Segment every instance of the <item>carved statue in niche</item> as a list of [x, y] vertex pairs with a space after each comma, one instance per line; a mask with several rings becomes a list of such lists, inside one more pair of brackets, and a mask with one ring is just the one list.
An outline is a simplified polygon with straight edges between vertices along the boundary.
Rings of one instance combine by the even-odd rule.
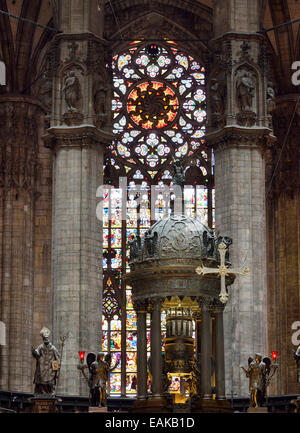
[[220, 78], [213, 78], [211, 81], [211, 85], [210, 89], [211, 93], [211, 110], [213, 114], [224, 114], [225, 110], [225, 88], [224, 83], [220, 82]]
[[77, 113], [80, 109], [81, 95], [81, 86], [79, 80], [76, 76], [74, 70], [69, 70], [64, 80], [64, 85], [62, 91], [64, 96], [67, 109], [67, 111], [73, 113], [73, 112]]
[[93, 83], [93, 97], [95, 116], [95, 122], [97, 127], [101, 127], [103, 124], [108, 115], [107, 114], [107, 109], [106, 105], [108, 88], [106, 87], [102, 76], [98, 75], [95, 79]]
[[47, 110], [48, 111], [52, 110], [51, 109], [52, 99], [52, 79], [45, 74], [43, 77], [41, 85], [39, 91], [40, 96], [43, 104]]
[[267, 108], [268, 114], [271, 114], [274, 109], [276, 105], [274, 101], [275, 96], [275, 92], [273, 86], [273, 85], [270, 81], [267, 86], [267, 95], [266, 99], [267, 103]]
[[253, 111], [253, 100], [255, 96], [256, 86], [256, 82], [255, 78], [251, 72], [246, 70], [242, 70], [237, 79], [236, 89], [237, 95], [237, 104], [240, 111]]

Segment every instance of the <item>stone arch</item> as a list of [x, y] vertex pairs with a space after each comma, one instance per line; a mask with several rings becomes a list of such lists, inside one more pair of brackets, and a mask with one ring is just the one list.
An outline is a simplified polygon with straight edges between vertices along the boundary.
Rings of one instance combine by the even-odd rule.
[[[208, 44], [200, 40], [196, 34], [186, 28], [182, 27], [179, 23], [160, 13], [154, 11], [150, 11], [138, 16], [128, 23], [127, 23], [111, 36], [112, 43], [111, 48], [114, 52], [118, 46], [118, 51], [128, 46], [128, 39], [134, 40], [142, 37], [155, 40], [157, 36], [156, 32], [158, 28], [160, 33], [160, 38], [176, 39], [179, 46], [195, 58], [197, 58], [202, 64], [206, 63], [206, 55], [210, 50]], [[120, 40], [120, 33], [124, 41]]]

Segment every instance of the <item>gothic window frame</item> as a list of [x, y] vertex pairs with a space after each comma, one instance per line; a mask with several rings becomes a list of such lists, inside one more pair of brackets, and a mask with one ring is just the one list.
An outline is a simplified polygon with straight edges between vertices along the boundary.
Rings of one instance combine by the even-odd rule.
[[[126, 318], [128, 313], [134, 315], [133, 305], [128, 309], [128, 296], [131, 290], [126, 285], [122, 277], [128, 270], [128, 240], [131, 232], [139, 235], [144, 233], [156, 220], [165, 217], [170, 211], [170, 203], [163, 203], [163, 197], [156, 200], [154, 215], [146, 215], [144, 219], [140, 216], [136, 219], [131, 216], [135, 213], [133, 202], [137, 199], [136, 212], [140, 213], [144, 193], [144, 201], [148, 203], [148, 210], [151, 210], [151, 186], [172, 185], [171, 165], [175, 159], [180, 159], [185, 169], [186, 183], [190, 186], [185, 189], [185, 209], [188, 215], [205, 217], [207, 226], [213, 227], [214, 189], [213, 156], [212, 150], [206, 146], [204, 135], [198, 137], [198, 145], [192, 148], [192, 134], [187, 135], [188, 152], [179, 154], [180, 143], [173, 140], [174, 135], [166, 136], [165, 132], [178, 123], [174, 129], [175, 133], [183, 135], [178, 122], [182, 113], [184, 103], [180, 99], [178, 87], [182, 77], [178, 80], [177, 91], [167, 80], [164, 88], [162, 84], [158, 89], [167, 89], [167, 83], [179, 101], [179, 108], [169, 124], [161, 128], [153, 129], [138, 127], [134, 119], [130, 118], [130, 111], [126, 113], [126, 101], [133, 100], [128, 98], [142, 83], [145, 91], [149, 90], [150, 86], [144, 85], [150, 80], [146, 77], [142, 77], [140, 81], [136, 81], [123, 92], [119, 90], [114, 93], [112, 98], [113, 118], [113, 131], [116, 137], [105, 154], [104, 175], [104, 185], [110, 185], [118, 195], [119, 181], [120, 177], [127, 177], [126, 204], [126, 218], [117, 223], [117, 227], [110, 221], [104, 224], [104, 239], [108, 234], [108, 242], [104, 245], [103, 252], [107, 253], [107, 259], [104, 269], [104, 283], [110, 277], [112, 281], [120, 281], [115, 286], [115, 298], [119, 304], [119, 311], [114, 317], [119, 317], [121, 325], [120, 333], [121, 347], [119, 354], [121, 365], [120, 371], [111, 373], [112, 383], [115, 379], [114, 374], [119, 375], [120, 383], [119, 392], [111, 392], [111, 395], [134, 395], [132, 391], [126, 390], [126, 383], [130, 374], [136, 375], [136, 371], [126, 371], [125, 364], [129, 365], [127, 358], [128, 334], [136, 332], [136, 327], [127, 328], [131, 318]], [[155, 133], [167, 138], [165, 142], [170, 148], [165, 160], [159, 166], [157, 170], [151, 170], [150, 164], [144, 164], [139, 154], [135, 151], [141, 138]], [[185, 54], [183, 50], [173, 41], [161, 43], [140, 40], [128, 45], [128, 51], [133, 56], [131, 61], [136, 61], [141, 51], [152, 45], [167, 48], [172, 52], [174, 56], [170, 67], [175, 68], [176, 64], [175, 60], [176, 52]], [[120, 87], [120, 73], [125, 71], [126, 63], [120, 69], [116, 70], [120, 57], [127, 55], [124, 47], [119, 53], [114, 55], [112, 71], [115, 83], [117, 79]], [[126, 153], [118, 152], [118, 142], [122, 136], [128, 139], [128, 144], [123, 143], [125, 148], [131, 145], [130, 154], [126, 160]], [[116, 216], [116, 209], [111, 202], [111, 193], [106, 205], [106, 214]], [[130, 129], [117, 129], [116, 124], [123, 116], [127, 119], [125, 125], [130, 124]], [[193, 121], [194, 131], [205, 126], [206, 115], [202, 122]], [[206, 97], [205, 72], [199, 63], [203, 76], [202, 82], [200, 86]], [[118, 234], [120, 241], [116, 248], [111, 242], [115, 242], [113, 230], [119, 230]], [[130, 132], [135, 129], [140, 133], [130, 139]], [[164, 82], [161, 75], [158, 79], [155, 75], [152, 79], [160, 83]], [[188, 61], [198, 63], [192, 57], [185, 55]], [[187, 99], [189, 87], [181, 94]], [[104, 284], [104, 300], [109, 292]], [[123, 95], [123, 101], [118, 101], [116, 95]], [[197, 85], [193, 86], [190, 93], [197, 91]], [[113, 258], [114, 253], [119, 257], [117, 261]], [[136, 71], [136, 65], [133, 69], [133, 75]], [[153, 176], [150, 171], [157, 171]], [[125, 211], [119, 208], [118, 212]], [[108, 351], [112, 350], [109, 344]], [[150, 324], [148, 319], [148, 329]]]

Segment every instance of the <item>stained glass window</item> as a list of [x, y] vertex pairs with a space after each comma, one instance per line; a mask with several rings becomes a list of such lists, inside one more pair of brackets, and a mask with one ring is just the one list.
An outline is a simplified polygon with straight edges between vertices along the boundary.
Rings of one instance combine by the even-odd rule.
[[[110, 147], [113, 154], [121, 159], [126, 165], [125, 169], [131, 178], [160, 180], [170, 168], [170, 162], [174, 157], [183, 158], [191, 156], [194, 151], [203, 147], [204, 143], [206, 112], [205, 69], [195, 60], [190, 56], [185, 55], [180, 49], [167, 43], [162, 45], [152, 44], [145, 44], [141, 42], [131, 45], [128, 51], [115, 56], [113, 60], [113, 73], [114, 95], [112, 104], [113, 116], [113, 131], [116, 138]], [[150, 48], [155, 45], [155, 49]]]
[[[184, 211], [186, 215], [200, 218], [203, 223], [214, 228], [214, 202], [213, 153], [205, 144], [206, 99], [205, 84], [205, 69], [197, 60], [185, 53], [175, 42], [169, 41], [159, 44], [140, 41], [135, 41], [130, 44], [128, 49], [114, 56], [112, 66], [114, 88], [112, 102], [114, 138], [105, 156], [104, 179], [105, 188], [103, 206], [103, 267], [104, 271], [103, 296], [102, 351], [111, 353], [113, 357], [112, 365], [119, 363], [110, 375], [109, 388], [110, 395], [135, 395], [137, 386], [136, 347], [137, 343], [137, 318], [133, 307], [130, 287], [126, 285], [122, 277], [129, 271], [128, 260], [129, 255], [128, 242], [133, 235], [142, 235], [156, 221], [170, 214], [170, 201], [163, 191], [164, 185], [172, 186], [172, 166], [174, 159], [180, 159], [185, 168], [186, 184], [184, 191]], [[147, 314], [147, 352], [150, 357], [150, 315]], [[165, 315], [162, 313], [162, 338], [165, 334]], [[120, 188], [120, 178], [127, 178], [125, 187]]]

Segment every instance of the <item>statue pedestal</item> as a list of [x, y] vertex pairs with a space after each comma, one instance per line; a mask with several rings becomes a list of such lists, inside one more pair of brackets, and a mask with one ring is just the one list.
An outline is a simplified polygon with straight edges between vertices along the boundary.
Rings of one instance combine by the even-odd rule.
[[81, 125], [83, 121], [84, 117], [81, 113], [75, 112], [66, 112], [68, 113], [64, 113], [63, 118], [65, 122], [68, 126], [72, 126]]
[[266, 407], [249, 407], [247, 411], [249, 413], [268, 413], [268, 408]]
[[170, 412], [167, 401], [164, 397], [157, 398], [153, 398], [149, 398], [144, 400], [136, 400], [132, 407], [130, 412], [135, 413], [166, 413]]
[[95, 407], [89, 407], [89, 411], [87, 412], [92, 413], [107, 413], [108, 411], [107, 407], [99, 407], [93, 406]]
[[56, 407], [56, 403], [62, 400], [54, 396], [44, 396], [40, 395], [42, 396], [38, 396], [31, 398], [30, 399], [30, 400], [33, 404], [31, 411], [33, 413], [58, 413], [58, 408]]

